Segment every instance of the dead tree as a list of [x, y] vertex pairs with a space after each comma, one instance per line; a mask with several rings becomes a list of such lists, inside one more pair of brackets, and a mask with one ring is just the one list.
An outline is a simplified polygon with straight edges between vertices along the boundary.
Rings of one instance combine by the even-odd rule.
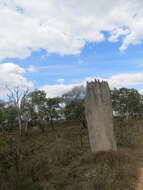
[[116, 150], [116, 143], [114, 137], [113, 129], [112, 112], [112, 104], [110, 94], [110, 90], [107, 82], [104, 81], [100, 82], [96, 80], [93, 82], [87, 83], [86, 93], [85, 104], [85, 108], [86, 116], [88, 127], [90, 143], [92, 152], [103, 151]]
[[[29, 89], [23, 90], [19, 88], [21, 87], [16, 87], [12, 89], [6, 86], [6, 87], [9, 92], [7, 95], [9, 99], [9, 102], [13, 104], [17, 109], [17, 114], [19, 129], [19, 133], [21, 137], [22, 135], [22, 127], [23, 129], [22, 122], [25, 102], [25, 99], [29, 91]], [[27, 124], [28, 126], [27, 122], [24, 128], [26, 128], [25, 131], [26, 129], [26, 134], [27, 132]], [[29, 119], [27, 118], [26, 118], [27, 120]]]

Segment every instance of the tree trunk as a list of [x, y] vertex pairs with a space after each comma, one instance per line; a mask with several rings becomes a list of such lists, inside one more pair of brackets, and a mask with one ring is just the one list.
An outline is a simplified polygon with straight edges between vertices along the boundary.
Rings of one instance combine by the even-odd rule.
[[112, 104], [110, 94], [110, 90], [107, 82], [101, 81], [103, 82], [96, 81], [95, 79], [95, 82], [93, 82], [87, 83], [86, 95], [85, 102], [85, 108], [86, 116], [88, 127], [90, 143], [92, 152], [103, 151], [116, 150], [116, 143], [114, 137], [113, 131], [112, 108]]
[[53, 124], [53, 120], [52, 117], [50, 121], [52, 129], [55, 130], [54, 123]]
[[21, 137], [22, 135], [22, 126], [21, 115], [22, 114], [18, 113], [18, 117], [19, 129], [19, 133]]
[[26, 121], [25, 130], [24, 128], [25, 132], [25, 136], [28, 136], [28, 121]]
[[128, 111], [127, 110], [126, 117], [126, 121], [128, 122], [129, 121], [129, 117], [130, 115]]
[[55, 129], [53, 121], [53, 117], [51, 113], [50, 114], [50, 121], [51, 127], [54, 131]]

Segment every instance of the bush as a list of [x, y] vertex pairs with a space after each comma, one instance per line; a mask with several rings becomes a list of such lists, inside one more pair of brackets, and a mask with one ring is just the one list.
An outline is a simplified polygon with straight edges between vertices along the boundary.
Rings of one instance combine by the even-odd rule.
[[5, 147], [4, 151], [1, 151], [0, 156], [0, 189], [3, 190], [10, 190], [8, 189], [15, 190], [26, 190], [24, 189], [31, 190], [41, 190], [43, 189], [41, 183], [41, 176], [43, 178], [49, 174], [47, 159], [44, 155], [34, 155], [35, 153], [33, 148], [29, 147], [29, 150], [25, 150], [18, 147], [17, 143], [12, 139], [8, 139], [5, 143]]
[[135, 123], [131, 122], [119, 121], [115, 121], [114, 124], [115, 134], [118, 147], [125, 148], [135, 148], [140, 145], [141, 139], [142, 137], [140, 133], [139, 126]]
[[92, 154], [90, 153], [83, 156], [77, 164], [71, 168], [70, 167], [69, 173], [66, 179], [62, 189], [69, 190], [67, 189], [76, 190], [74, 189], [83, 190], [119, 190], [123, 189], [130, 190], [135, 190], [135, 188], [138, 178], [138, 173], [136, 165], [134, 161], [131, 156], [127, 153], [119, 151], [117, 152], [100, 152], [96, 154]]

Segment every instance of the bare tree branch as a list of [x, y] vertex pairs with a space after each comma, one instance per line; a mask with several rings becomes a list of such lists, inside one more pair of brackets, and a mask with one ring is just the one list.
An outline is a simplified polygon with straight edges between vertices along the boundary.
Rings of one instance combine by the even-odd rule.
[[[22, 136], [22, 118], [24, 113], [22, 112], [26, 111], [24, 109], [26, 102], [26, 97], [28, 94], [30, 90], [28, 87], [26, 90], [19, 89], [21, 88], [19, 87], [18, 86], [12, 89], [10, 88], [6, 85], [6, 88], [9, 92], [9, 94], [7, 94], [7, 98], [8, 97], [10, 102], [14, 104], [14, 105], [17, 109], [18, 119], [19, 124], [20, 136]], [[27, 123], [25, 128], [26, 130], [27, 132]]]

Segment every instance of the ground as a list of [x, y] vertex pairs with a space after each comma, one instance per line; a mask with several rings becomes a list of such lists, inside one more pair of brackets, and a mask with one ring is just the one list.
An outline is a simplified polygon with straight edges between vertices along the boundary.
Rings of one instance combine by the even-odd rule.
[[115, 133], [118, 146], [118, 152], [107, 152], [91, 153], [90, 148], [87, 129], [81, 129], [79, 124], [75, 122], [64, 122], [57, 123], [53, 131], [48, 125], [45, 135], [38, 129], [30, 129], [29, 136], [25, 137], [19, 137], [18, 130], [0, 135], [0, 189], [3, 190], [59, 190], [135, 190], [139, 187], [140, 181], [142, 181], [141, 168], [143, 168], [143, 155], [142, 150], [143, 140], [143, 121], [132, 121], [128, 123], [124, 121], [116, 120], [115, 119], [114, 124]]

